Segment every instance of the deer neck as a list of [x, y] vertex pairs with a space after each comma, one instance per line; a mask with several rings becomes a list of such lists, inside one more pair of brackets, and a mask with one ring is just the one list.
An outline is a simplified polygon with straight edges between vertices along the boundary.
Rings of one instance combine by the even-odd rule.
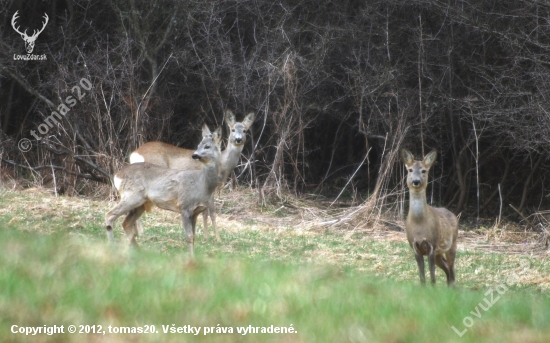
[[225, 182], [230, 173], [237, 165], [244, 145], [237, 146], [230, 143], [228, 146], [221, 154], [220, 162], [219, 179], [220, 182]]
[[426, 197], [426, 191], [425, 189], [418, 191], [409, 189], [410, 198], [409, 207], [409, 212], [408, 217], [417, 221], [422, 219], [426, 216], [427, 212], [427, 206], [428, 208]]
[[218, 174], [220, 165], [220, 161], [213, 160], [208, 163], [204, 164], [201, 174], [201, 178], [208, 192], [209, 193], [213, 193], [218, 184]]

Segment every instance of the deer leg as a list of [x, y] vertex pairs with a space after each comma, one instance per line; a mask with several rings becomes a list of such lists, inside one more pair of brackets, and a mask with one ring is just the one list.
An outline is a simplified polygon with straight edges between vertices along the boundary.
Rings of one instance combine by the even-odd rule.
[[202, 212], [204, 213], [208, 213], [211, 219], [215, 236], [218, 243], [222, 241], [221, 240], [217, 230], [216, 221], [216, 210], [214, 198], [214, 195], [212, 194], [211, 198], [210, 198], [207, 211]]
[[141, 218], [138, 218], [136, 222], [138, 234], [140, 236], [142, 236], [144, 232], [143, 230], [143, 226], [142, 223]]
[[195, 235], [196, 221], [197, 223], [198, 214], [194, 214], [191, 216], [191, 220], [193, 235]]
[[423, 255], [416, 253], [415, 252], [415, 257], [419, 270], [420, 280], [422, 285], [425, 285], [426, 280], [425, 279], [424, 259]]
[[[193, 225], [190, 213], [187, 211], [182, 211], [182, 214], [181, 212], [183, 226], [188, 244], [190, 252], [191, 258], [194, 258], [194, 225]], [[195, 217], [195, 223], [196, 221], [196, 215]]]
[[234, 191], [236, 188], [236, 176], [234, 170], [231, 174], [231, 191]]
[[428, 260], [430, 273], [431, 281], [432, 285], [435, 285], [436, 281], [435, 276], [435, 252], [431, 246], [430, 253], [428, 256]]
[[[193, 237], [193, 241], [194, 243], [194, 239], [196, 232], [196, 227], [197, 219], [199, 214], [197, 212], [196, 214], [192, 214], [191, 219], [192, 231]], [[193, 255], [194, 257], [194, 253], [193, 251]], [[194, 251], [194, 246], [193, 249]], [[203, 212], [205, 212], [204, 210]]]
[[202, 212], [203, 222], [203, 229], [205, 238], [207, 238], [209, 237], [208, 228], [208, 223], [207, 225], [208, 219], [208, 210], [206, 210]]
[[443, 255], [437, 255], [435, 258], [435, 264], [439, 267], [445, 272], [447, 279], [447, 284], [451, 283], [450, 282], [450, 272], [446, 261]]
[[128, 212], [137, 207], [144, 204], [145, 200], [137, 199], [131, 201], [127, 199], [123, 199], [105, 215], [106, 229], [107, 235], [109, 242], [114, 242], [114, 238], [113, 231], [112, 227], [117, 218], [123, 214]]
[[114, 208], [109, 211], [105, 216], [105, 221], [107, 237], [109, 242], [114, 242], [114, 237], [112, 227], [113, 224], [119, 216], [121, 216], [125, 211], [125, 209], [121, 206], [120, 205], [122, 204], [117, 204]]
[[146, 206], [142, 205], [130, 211], [124, 220], [122, 224], [123, 228], [124, 228], [125, 232], [129, 239], [130, 245], [137, 248], [138, 246], [135, 238], [137, 234], [136, 222], [145, 211], [145, 207]]
[[446, 252], [446, 256], [447, 262], [449, 268], [449, 272], [448, 285], [450, 286], [454, 284], [455, 280], [454, 264], [456, 256], [456, 246], [452, 246], [450, 250]]

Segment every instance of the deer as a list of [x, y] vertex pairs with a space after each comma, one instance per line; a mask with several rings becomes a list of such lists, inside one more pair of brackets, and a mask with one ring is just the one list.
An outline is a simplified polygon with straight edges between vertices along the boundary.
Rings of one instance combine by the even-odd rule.
[[208, 208], [211, 197], [218, 185], [218, 176], [220, 160], [220, 152], [207, 126], [203, 125], [202, 132], [204, 137], [191, 157], [202, 164], [202, 169], [184, 170], [172, 169], [146, 162], [136, 163], [125, 166], [114, 175], [113, 182], [120, 196], [120, 202], [105, 215], [105, 221], [107, 236], [110, 242], [114, 242], [113, 225], [117, 218], [123, 214], [127, 213], [122, 225], [129, 240], [130, 246], [138, 247], [136, 239], [137, 231], [136, 222], [145, 211], [150, 211], [154, 204], [163, 209], [180, 213], [191, 257], [194, 257], [195, 228], [197, 216]]
[[455, 273], [454, 268], [457, 245], [458, 230], [459, 226], [458, 219], [452, 212], [445, 208], [437, 208], [427, 205], [426, 190], [428, 183], [428, 176], [430, 168], [435, 162], [437, 155], [437, 151], [431, 151], [420, 161], [415, 160], [413, 155], [408, 149], [402, 149], [401, 154], [402, 159], [407, 169], [407, 183], [410, 198], [409, 209], [405, 225], [407, 239], [414, 253], [419, 270], [421, 284], [425, 285], [424, 255], [428, 257], [428, 261], [432, 286], [435, 285], [435, 264], [446, 273], [448, 287], [455, 283]]
[[11, 23], [13, 28], [16, 32], [20, 34], [25, 43], [25, 49], [30, 55], [33, 51], [35, 45], [35, 41], [45, 28], [49, 20], [48, 14], [44, 13], [44, 22], [42, 22], [43, 27], [39, 30], [33, 30], [33, 34], [30, 36], [26, 35], [27, 29], [23, 32], [19, 31], [19, 26], [16, 27], [16, 22], [18, 18], [18, 11], [16, 11], [12, 17]]
[[[157, 141], [145, 143], [130, 154], [130, 163], [147, 162], [152, 163], [173, 169], [188, 170], [198, 170], [203, 166], [189, 158], [192, 154], [192, 150], [181, 148], [168, 144]], [[226, 149], [221, 153], [219, 170], [218, 171], [218, 187], [222, 187], [233, 170], [238, 164], [246, 139], [246, 134], [254, 120], [255, 115], [253, 111], [246, 115], [242, 122], [237, 122], [235, 116], [231, 110], [225, 110], [225, 120], [230, 133]], [[214, 194], [212, 194], [207, 211], [203, 212], [203, 228], [205, 236], [209, 236], [207, 225], [208, 215], [211, 218], [213, 229], [217, 242], [221, 242], [216, 223], [216, 216], [215, 209]], [[143, 234], [142, 224], [138, 221], [138, 229], [140, 234]], [[221, 139], [221, 128], [218, 128], [219, 132], [214, 137]]]

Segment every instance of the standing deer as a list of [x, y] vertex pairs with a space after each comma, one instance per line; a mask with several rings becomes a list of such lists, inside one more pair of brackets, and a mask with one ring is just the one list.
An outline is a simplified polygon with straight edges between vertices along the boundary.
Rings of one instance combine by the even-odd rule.
[[455, 281], [454, 265], [457, 247], [458, 225], [458, 219], [453, 213], [444, 208], [435, 208], [427, 205], [426, 192], [429, 170], [435, 161], [437, 154], [435, 150], [427, 154], [422, 161], [415, 161], [413, 154], [404, 148], [401, 152], [402, 159], [408, 171], [407, 180], [410, 195], [409, 210], [406, 222], [406, 232], [408, 241], [414, 252], [420, 275], [421, 284], [425, 284], [424, 256], [428, 255], [428, 260], [432, 285], [435, 284], [435, 265], [441, 268], [447, 276], [447, 283], [450, 287]]
[[199, 161], [204, 166], [199, 170], [175, 170], [145, 162], [128, 165], [116, 173], [114, 177], [114, 184], [120, 194], [120, 202], [105, 215], [108, 240], [113, 241], [113, 235], [112, 226], [116, 219], [124, 213], [128, 213], [122, 224], [131, 245], [138, 246], [135, 237], [137, 233], [136, 226], [136, 221], [143, 213], [154, 205], [164, 209], [180, 213], [191, 255], [194, 255], [195, 228], [197, 216], [208, 208], [210, 199], [218, 184], [218, 175], [220, 152], [208, 127], [203, 125], [203, 138], [196, 151], [192, 154], [192, 158]]
[[[201, 164], [189, 158], [192, 154], [192, 150], [181, 148], [168, 144], [160, 142], [149, 142], [144, 144], [133, 152], [130, 156], [130, 163], [145, 162], [149, 162], [173, 169], [190, 170], [197, 170], [202, 168]], [[221, 153], [220, 162], [220, 167], [218, 171], [218, 181], [221, 187], [227, 179], [229, 175], [237, 165], [246, 140], [246, 135], [247, 131], [252, 124], [255, 116], [253, 112], [249, 113], [242, 122], [236, 122], [236, 118], [232, 111], [228, 110], [225, 113], [225, 119], [230, 132], [227, 148]], [[207, 211], [203, 212], [203, 230], [208, 237], [207, 219], [210, 215], [215, 236], [217, 241], [221, 242], [217, 229], [215, 218], [215, 211], [214, 194], [212, 194]], [[142, 235], [142, 226], [138, 222], [138, 228]], [[221, 139], [221, 133], [216, 130], [218, 139]]]

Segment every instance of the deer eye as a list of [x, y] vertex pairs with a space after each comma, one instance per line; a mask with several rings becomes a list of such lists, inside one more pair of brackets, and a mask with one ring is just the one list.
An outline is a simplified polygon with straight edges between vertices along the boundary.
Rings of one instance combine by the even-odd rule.
[[235, 129], [232, 129], [232, 132], [235, 132]]
[[426, 170], [422, 170], [422, 173], [426, 173]]
[[411, 172], [412, 174], [413, 170], [412, 168], [408, 170], [410, 171], [408, 172]]
[[206, 149], [210, 149], [210, 145], [205, 145], [204, 148]]

